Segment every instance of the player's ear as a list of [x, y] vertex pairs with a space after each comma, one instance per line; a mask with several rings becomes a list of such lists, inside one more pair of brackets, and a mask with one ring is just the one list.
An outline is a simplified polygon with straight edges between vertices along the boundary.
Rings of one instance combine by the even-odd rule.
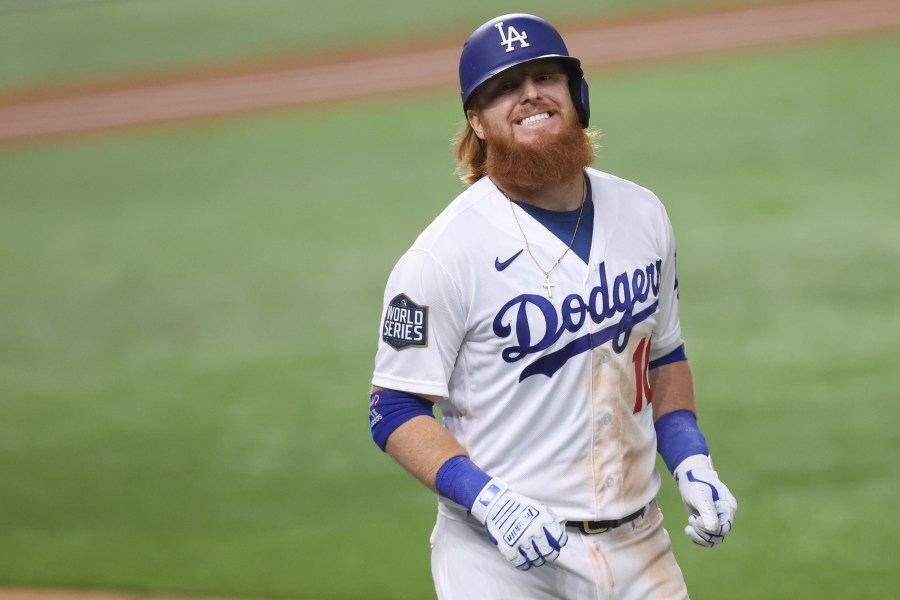
[[467, 109], [466, 114], [468, 122], [475, 134], [480, 140], [484, 140], [484, 125], [481, 120], [479, 111], [472, 109]]

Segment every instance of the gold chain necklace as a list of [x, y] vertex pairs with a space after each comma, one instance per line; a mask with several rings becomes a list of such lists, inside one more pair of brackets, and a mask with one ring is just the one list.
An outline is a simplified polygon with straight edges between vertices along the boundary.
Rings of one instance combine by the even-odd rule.
[[508, 201], [515, 221], [524, 240], [526, 248], [532, 260], [545, 277], [545, 283], [540, 286], [546, 288], [549, 298], [552, 298], [552, 287], [556, 287], [550, 280], [550, 275], [553, 271], [561, 262], [571, 249], [574, 243], [580, 224], [586, 199], [586, 184], [583, 178], [583, 195], [578, 217], [571, 241], [566, 249], [549, 270], [545, 270], [537, 260], [532, 251], [527, 237], [518, 219], [513, 202], [503, 189], [498, 186], [498, 188]]

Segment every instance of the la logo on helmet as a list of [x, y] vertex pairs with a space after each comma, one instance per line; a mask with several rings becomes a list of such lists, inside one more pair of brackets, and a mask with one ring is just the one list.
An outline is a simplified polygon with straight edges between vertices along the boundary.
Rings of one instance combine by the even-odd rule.
[[530, 44], [526, 41], [527, 37], [527, 32], [519, 33], [514, 26], [509, 26], [508, 31], [504, 35], [503, 25], [502, 21], [495, 24], [501, 36], [501, 45], [506, 45], [506, 52], [511, 52], [515, 50], [513, 43], [517, 41], [520, 43], [520, 48], [530, 47]]

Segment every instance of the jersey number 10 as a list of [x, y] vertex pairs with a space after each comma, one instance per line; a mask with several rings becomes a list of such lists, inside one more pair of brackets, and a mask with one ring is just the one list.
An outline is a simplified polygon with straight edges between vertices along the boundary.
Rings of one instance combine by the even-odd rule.
[[635, 388], [636, 390], [633, 414], [639, 413], [645, 405], [645, 399], [648, 406], [652, 401], [652, 394], [649, 381], [648, 370], [650, 351], [650, 338], [642, 338], [639, 343], [633, 355], [632, 360], [634, 364], [635, 372]]

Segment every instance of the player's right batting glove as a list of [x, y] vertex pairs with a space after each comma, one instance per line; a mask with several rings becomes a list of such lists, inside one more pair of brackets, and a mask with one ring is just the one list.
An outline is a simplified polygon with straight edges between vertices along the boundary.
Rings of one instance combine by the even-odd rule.
[[737, 501], [726, 486], [720, 480], [708, 456], [697, 454], [684, 459], [676, 468], [674, 473], [683, 502], [689, 513], [688, 524], [684, 531], [695, 544], [706, 547], [713, 547], [723, 542], [727, 534], [731, 531], [737, 508]]
[[558, 517], [545, 505], [525, 496], [509, 491], [507, 484], [497, 478], [492, 478], [478, 495], [470, 513], [484, 524], [491, 541], [497, 545], [501, 553], [518, 569], [527, 570], [555, 560], [568, 539], [562, 519]]

